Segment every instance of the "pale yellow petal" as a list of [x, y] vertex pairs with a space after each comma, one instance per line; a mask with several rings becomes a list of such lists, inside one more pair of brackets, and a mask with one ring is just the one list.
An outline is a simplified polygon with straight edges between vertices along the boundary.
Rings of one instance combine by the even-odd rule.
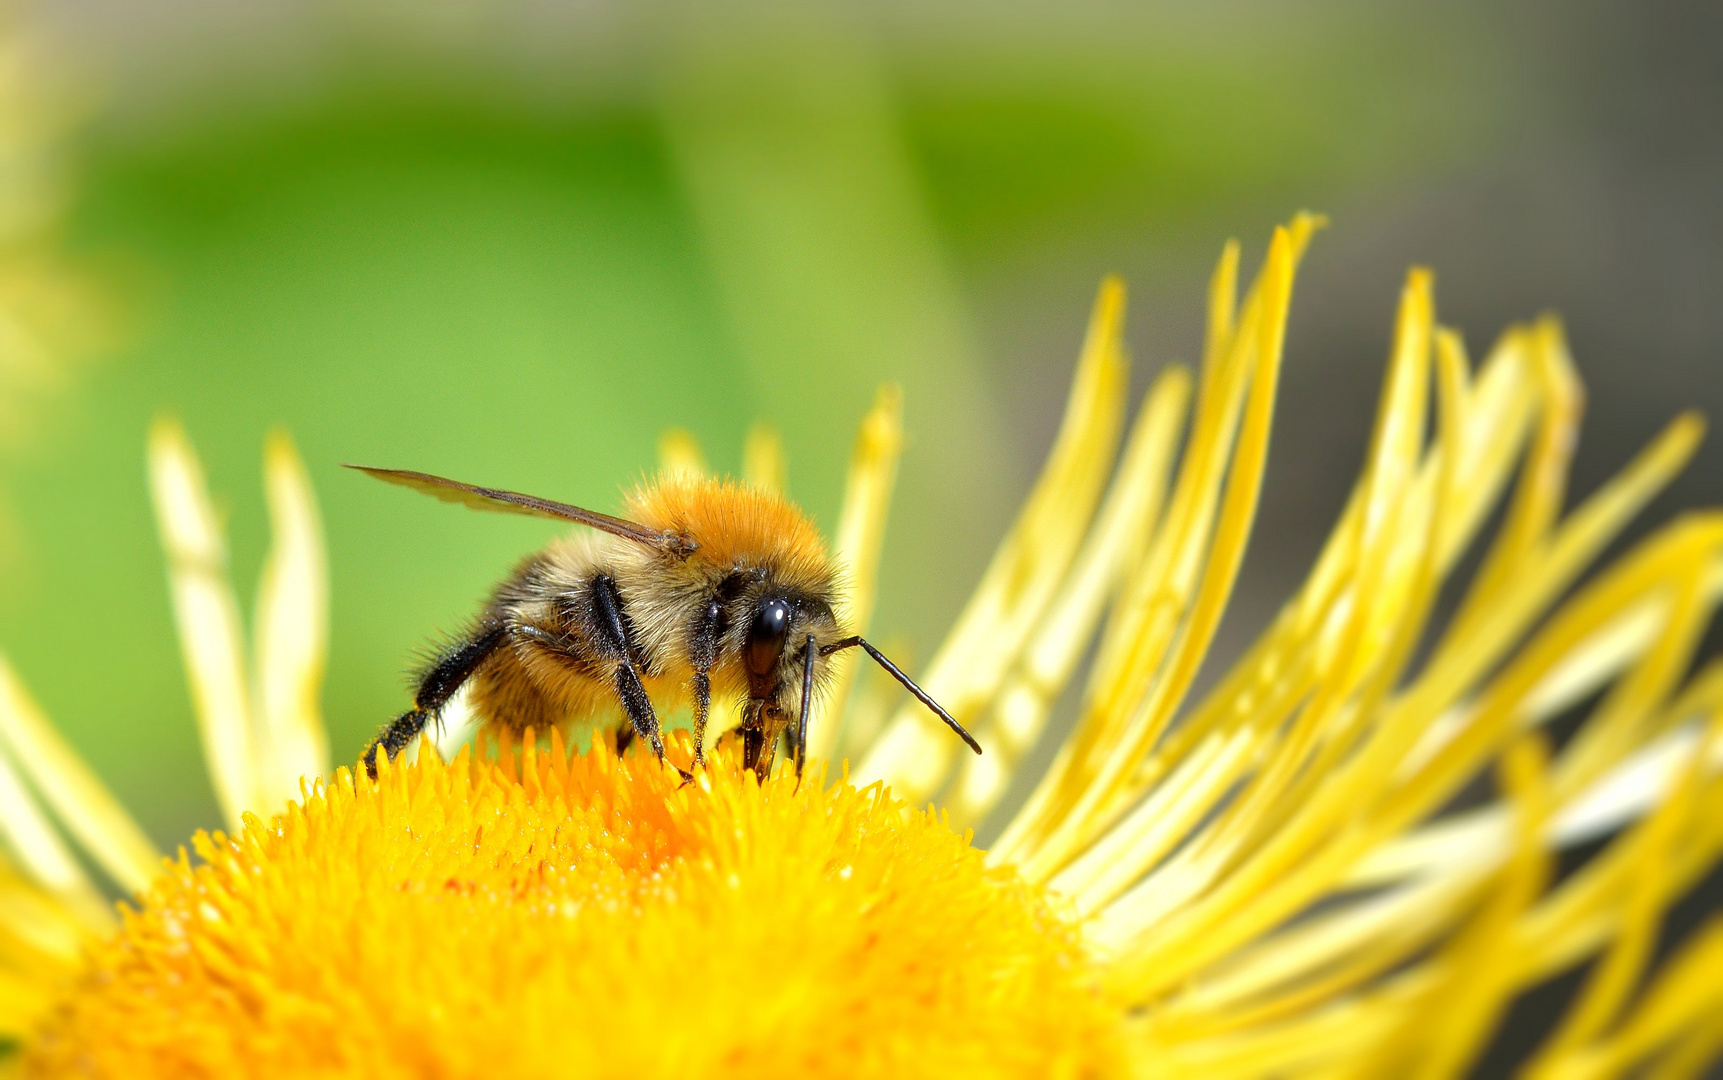
[[1161, 736], [1182, 702], [1217, 626], [1240, 565], [1259, 495], [1295, 264], [1318, 221], [1301, 217], [1293, 230], [1277, 230], [1265, 267], [1247, 302], [1236, 340], [1202, 391], [1186, 459], [1162, 532], [1131, 590], [1132, 611], [1108, 629], [1113, 645], [1104, 642], [1084, 714], [1068, 748], [1000, 840], [1000, 858], [1015, 862], [1031, 880], [1044, 880], [1104, 830], [1134, 788], [1141, 758]]
[[1076, 668], [1107, 605], [1115, 598], [1124, 572], [1139, 562], [1163, 508], [1169, 475], [1188, 409], [1191, 379], [1185, 367], [1174, 365], [1165, 370], [1148, 391], [1114, 478], [1067, 581], [1060, 588], [993, 709], [974, 733], [987, 752], [980, 757], [964, 757], [949, 808], [961, 821], [978, 822], [1004, 793], [1007, 779], [1044, 729], [1050, 710]]
[[209, 770], [224, 820], [232, 830], [242, 827], [242, 814], [258, 804], [255, 749], [240, 614], [229, 580], [223, 529], [210, 502], [202, 469], [181, 426], [172, 420], [160, 419], [151, 428], [149, 443], [150, 482], [157, 522], [167, 556], [169, 581], [180, 641]]
[[[1546, 978], [1567, 968], [1608, 944], [1623, 922], [1626, 901], [1631, 894], [1647, 852], [1656, 850], [1648, 818], [1633, 824], [1572, 875], [1567, 876], [1528, 916], [1521, 928], [1528, 978]], [[1667, 891], [1674, 895], [1692, 887], [1723, 853], [1723, 789], [1715, 764], [1719, 755], [1710, 752], [1705, 781], [1697, 790], [1673, 786], [1680, 798], [1656, 800], [1657, 813], [1678, 815], [1681, 823], [1671, 827], [1681, 834], [1680, 842], [1666, 855], [1667, 864], [1660, 872], [1669, 882]]]
[[[1586, 984], [1527, 1072], [1533, 1078], [1559, 1073], [1558, 1062], [1603, 1040], [1625, 1011], [1656, 944], [1666, 908], [1685, 886], [1678, 871], [1680, 861], [1674, 857], [1675, 844], [1691, 841], [1683, 836], [1694, 816], [1705, 811], [1701, 799], [1708, 770], [1705, 753], [1691, 752], [1676, 783], [1659, 806], [1622, 845], [1631, 850], [1633, 873], [1623, 884], [1612, 942], [1587, 977]], [[1704, 742], [1710, 744], [1723, 737], [1723, 713], [1712, 716]]]
[[698, 441], [691, 432], [680, 428], [672, 428], [663, 432], [659, 438], [658, 451], [660, 469], [666, 476], [681, 476], [696, 477], [703, 476], [707, 470], [705, 458]]
[[128, 892], [141, 891], [158, 872], [162, 858], [132, 817], [45, 717], [5, 659], [0, 657], [0, 742], [4, 743], [6, 755], [22, 769], [63, 826], [112, 880]]
[[762, 421], [754, 424], [746, 433], [743, 450], [743, 478], [748, 484], [767, 491], [782, 493], [786, 491], [786, 470], [782, 442], [777, 428], [768, 422]]
[[1177, 556], [1193, 542], [1186, 536], [1196, 524], [1205, 528], [1220, 481], [1218, 444], [1229, 440], [1243, 399], [1245, 369], [1234, 345], [1233, 317], [1239, 249], [1237, 243], [1228, 243], [1211, 282], [1208, 338], [1195, 420], [1180, 466], [1172, 501], [1149, 550], [1128, 577], [1099, 646], [1077, 728], [1037, 788], [994, 845], [991, 855], [996, 861], [1021, 863], [1033, 851], [1040, 854], [1045, 836], [1070, 811], [1084, 790], [1096, 747], [1116, 737], [1130, 704], [1139, 700], [1150, 671], [1155, 668], [1179, 618], [1181, 591], [1188, 586], [1189, 560]]
[[[839, 615], [848, 633], [868, 634], [877, 588], [880, 556], [902, 448], [902, 394], [894, 383], [879, 388], [873, 405], [863, 420], [852, 449], [842, 507], [834, 544], [834, 556], [843, 576], [845, 596]], [[830, 759], [847, 742], [845, 724], [847, 703], [859, 661], [853, 649], [834, 658], [835, 668], [826, 706], [810, 733], [810, 755]]]
[[1436, 975], [1427, 993], [1380, 1050], [1378, 1074], [1430, 1080], [1459, 1076], [1479, 1051], [1517, 987], [1513, 932], [1519, 915], [1534, 902], [1548, 873], [1549, 861], [1538, 839], [1549, 809], [1546, 752], [1536, 736], [1519, 739], [1503, 757], [1501, 772], [1516, 814], [1514, 855], [1485, 895], [1482, 908], [1428, 965]]
[[94, 897], [94, 888], [74, 856], [29, 792], [8, 759], [0, 755], [0, 833], [4, 834], [9, 851], [19, 863], [30, 880], [48, 890], [62, 894], [81, 892]]
[[[1246, 344], [1211, 349], [1191, 441], [1164, 527], [1112, 623], [1098, 660], [1082, 728], [1053, 766], [1073, 782], [1042, 786], [996, 851], [1095, 914], [1093, 944], [1116, 963], [1117, 992], [1149, 1009], [1158, 1073], [1181, 1074], [1173, 1062], [1257, 1061], [1263, 1074], [1338, 1075], [1371, 1052], [1446, 1076], [1465, 1065], [1512, 994], [1613, 940], [1617, 956], [1632, 956], [1655, 903], [1629, 904], [1627, 883], [1652, 847], [1638, 838], [1542, 897], [1536, 872], [1549, 853], [1651, 813], [1688, 836], [1657, 881], [1657, 896], [1677, 896], [1723, 847], [1716, 766], [1707, 765], [1704, 797], [1668, 799], [1666, 779], [1684, 764], [1723, 758], [1693, 736], [1689, 717], [1723, 703], [1723, 665], [1681, 685], [1696, 639], [1723, 590], [1723, 529], [1694, 518], [1649, 544], [1548, 618], [1549, 611], [1599, 550], [1691, 454], [1701, 427], [1688, 416], [1564, 520], [1559, 487], [1581, 398], [1554, 322], [1509, 332], [1473, 381], [1457, 335], [1435, 329], [1428, 276], [1411, 278], [1366, 473], [1306, 586], [1262, 639], [1186, 721], [1170, 723], [1182, 695], [1181, 636], [1202, 632], [1202, 564], [1218, 541], [1223, 572], [1242, 527], [1223, 527], [1226, 507], [1244, 497], [1232, 474], [1247, 417]], [[1407, 832], [1479, 769], [1497, 762], [1514, 737], [1611, 683], [1588, 726], [1538, 778], [1537, 830], [1499, 805]], [[1440, 584], [1487, 517], [1531, 432], [1519, 488], [1472, 599], [1403, 688], [1403, 671]], [[1256, 287], [1235, 326], [1226, 291], [1218, 288], [1210, 324], [1241, 339], [1262, 332], [1263, 288]], [[1360, 884], [1403, 882], [1393, 893], [1305, 922], [1309, 910]], [[1011, 683], [997, 719], [1039, 718], [1040, 703]], [[1327, 1023], [1349, 994], [1366, 1038]], [[1425, 430], [1432, 371], [1440, 402], [1433, 438]], [[1468, 965], [1488, 974], [1470, 993], [1458, 989]], [[1416, 1022], [1433, 1008], [1445, 1017], [1436, 1037]], [[1139, 759], [1124, 770], [1112, 761], [1122, 744]]]
[[1658, 1077], [1702, 1077], [1723, 1040], [1723, 1027], [1716, 1020], [1723, 1012], [1723, 980], [1716, 975], [1723, 967], [1723, 918], [1713, 917], [1666, 965], [1640, 999], [1631, 1016], [1607, 1040], [1580, 1048], [1566, 1048], [1537, 1062], [1539, 1080], [1582, 1080], [1629, 1075], [1631, 1066], [1667, 1048], [1673, 1051], [1661, 1069], [1647, 1074]]
[[1449, 627], [1456, 636], [1468, 633], [1474, 621], [1485, 616], [1493, 594], [1536, 550], [1560, 514], [1565, 494], [1568, 470], [1583, 410], [1584, 395], [1557, 322], [1548, 318], [1521, 332], [1528, 340], [1528, 350], [1544, 393], [1546, 405], [1527, 468], [1523, 471], [1506, 519]]
[[[1207, 896], [1189, 898], [1170, 917], [1155, 892], [1170, 885], [1150, 879], [1108, 912], [1109, 920], [1122, 919], [1145, 934], [1122, 967], [1135, 970], [1145, 985], [1166, 985], [1275, 925], [1315, 899], [1368, 850], [1372, 836], [1391, 836], [1454, 789], [1493, 753], [1513, 726], [1525, 694], [1553, 667], [1566, 648], [1678, 574], [1702, 571], [1723, 538], [1723, 527], [1697, 519], [1648, 543], [1573, 600], [1493, 682], [1482, 696], [1475, 722], [1417, 774], [1393, 785], [1394, 772], [1372, 753], [1360, 754], [1325, 778], [1325, 787], [1276, 831], [1273, 846], [1215, 883]], [[1394, 747], [1392, 742], [1375, 742], [1371, 751]]]
[[[1317, 778], [1325, 777], [1356, 726], [1374, 713], [1415, 641], [1422, 617], [1433, 597], [1436, 552], [1434, 524], [1451, 495], [1453, 454], [1434, 454], [1435, 471], [1418, 469], [1433, 320], [1428, 276], [1414, 271], [1404, 294], [1396, 347], [1363, 487], [1352, 595], [1363, 600], [1337, 605], [1332, 639], [1323, 647], [1324, 679], [1283, 737], [1271, 740], [1272, 750], [1198, 848], [1212, 879], [1273, 833], [1277, 823], [1306, 801]], [[1448, 355], [1441, 365], [1443, 446], [1456, 446], [1467, 415], [1464, 371], [1457, 356]]]
[[262, 722], [257, 743], [257, 804], [248, 808], [266, 816], [298, 796], [300, 778], [315, 779], [329, 772], [328, 745], [319, 702], [327, 652], [328, 624], [328, 582], [321, 521], [309, 478], [288, 434], [278, 431], [270, 435], [265, 450], [265, 485], [272, 526], [272, 543], [262, 571], [255, 620], [258, 714]]
[[1167, 1034], [1193, 1040], [1264, 1026], [1310, 1009], [1380, 977], [1450, 930], [1457, 912], [1472, 904], [1487, 875], [1459, 870], [1452, 874], [1408, 884], [1319, 913], [1243, 951], [1216, 967], [1185, 992], [1157, 1007], [1157, 1027]]
[[[1122, 427], [1128, 369], [1121, 340], [1124, 312], [1124, 287], [1115, 279], [1107, 279], [1097, 300], [1061, 427], [1038, 480], [1015, 524], [1001, 543], [973, 596], [919, 682], [961, 722], [970, 721], [993, 699], [1068, 570], [1085, 535], [1111, 469]], [[943, 784], [959, 744], [919, 703], [910, 701], [897, 714], [855, 771], [858, 782], [884, 780], [901, 796], [914, 803], [929, 796]]]

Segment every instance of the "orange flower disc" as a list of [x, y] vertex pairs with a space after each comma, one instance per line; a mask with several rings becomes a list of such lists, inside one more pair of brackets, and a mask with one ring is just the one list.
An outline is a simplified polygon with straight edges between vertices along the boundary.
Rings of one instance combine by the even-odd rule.
[[1119, 1013], [1104, 1000], [1074, 927], [1010, 872], [988, 869], [964, 836], [882, 792], [784, 775], [761, 786], [722, 750], [693, 785], [639, 752], [622, 760], [604, 749], [567, 757], [555, 740], [550, 751], [444, 763], [427, 751], [416, 765], [387, 768], [375, 784], [343, 771], [268, 825], [249, 817], [243, 837], [198, 835], [196, 866], [181, 852], [29, 1045], [28, 1072], [138, 1078], [269, 1076], [464, 1077], [1087, 1076], [1111, 1073]]

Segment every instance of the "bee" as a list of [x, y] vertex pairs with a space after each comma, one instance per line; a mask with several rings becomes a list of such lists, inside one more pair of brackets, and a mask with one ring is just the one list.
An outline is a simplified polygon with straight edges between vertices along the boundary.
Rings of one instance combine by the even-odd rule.
[[418, 674], [412, 707], [383, 728], [362, 757], [373, 779], [379, 750], [391, 760], [426, 728], [463, 686], [471, 686], [471, 704], [484, 723], [516, 734], [589, 717], [619, 705], [627, 721], [616, 736], [620, 748], [638, 735], [663, 762], [664, 744], [653, 701], [692, 703], [696, 768], [703, 763], [704, 736], [714, 693], [741, 700], [742, 764], [765, 780], [784, 741], [799, 778], [805, 763], [810, 707], [828, 679], [831, 655], [860, 647], [978, 754], [982, 749], [964, 727], [873, 645], [843, 628], [835, 613], [840, 577], [819, 533], [798, 507], [776, 494], [731, 481], [669, 476], [642, 485], [627, 499], [627, 519], [510, 491], [474, 486], [418, 472], [349, 465], [371, 476], [472, 508], [569, 522], [588, 527], [526, 558], [495, 589], [475, 621]]

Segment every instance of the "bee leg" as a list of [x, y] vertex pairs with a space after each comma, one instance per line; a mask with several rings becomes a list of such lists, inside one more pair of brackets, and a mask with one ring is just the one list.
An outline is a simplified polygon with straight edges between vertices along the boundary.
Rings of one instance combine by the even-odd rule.
[[696, 768], [705, 764], [704, 753], [705, 733], [709, 717], [710, 693], [710, 675], [705, 671], [696, 670], [691, 681], [694, 700], [694, 722], [693, 739], [695, 752], [693, 764]]
[[[664, 746], [658, 722], [637, 670], [628, 625], [623, 617], [622, 604], [613, 579], [605, 575], [598, 575], [592, 581], [593, 610], [603, 644], [614, 661], [613, 683], [625, 713], [638, 734], [645, 737], [659, 761], [664, 762]], [[692, 775], [678, 768], [685, 782], [692, 779]]]
[[616, 754], [620, 757], [626, 754], [634, 739], [636, 734], [634, 727], [630, 723], [618, 727], [614, 733], [614, 742]]
[[713, 597], [691, 628], [688, 650], [693, 671], [691, 686], [694, 705], [694, 731], [693, 738], [695, 749], [694, 766], [704, 765], [704, 750], [705, 732], [709, 716], [711, 689], [710, 670], [715, 661], [722, 632], [723, 610], [718, 598]]
[[[615, 688], [635, 731], [646, 738], [658, 760], [664, 762], [664, 747], [658, 724], [649, 699], [632, 664], [625, 659], [617, 664], [614, 676]], [[678, 768], [685, 782], [693, 780], [692, 774]]]
[[380, 748], [384, 752], [386, 759], [391, 761], [417, 737], [429, 723], [432, 718], [428, 712], [415, 708], [392, 720], [368, 747], [362, 757], [368, 776], [374, 780], [377, 775], [377, 755]]
[[439, 720], [440, 711], [467, 680], [504, 640], [506, 627], [497, 625], [450, 649], [421, 675], [414, 697], [414, 708], [393, 720], [368, 747], [363, 756], [367, 774], [375, 780], [377, 751], [381, 748], [390, 761], [430, 724]]

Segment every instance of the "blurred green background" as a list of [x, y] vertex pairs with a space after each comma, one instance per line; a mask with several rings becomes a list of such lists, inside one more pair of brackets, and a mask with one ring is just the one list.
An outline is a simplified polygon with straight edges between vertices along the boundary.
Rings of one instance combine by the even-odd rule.
[[[74, 369], [0, 461], [11, 529], [0, 576], [0, 642], [51, 715], [163, 845], [214, 822], [143, 477], [144, 432], [163, 411], [184, 420], [228, 513], [235, 581], [248, 608], [267, 536], [259, 472], [264, 433], [284, 424], [309, 464], [325, 517], [333, 585], [333, 638], [324, 707], [340, 762], [407, 701], [402, 674], [419, 646], [468, 617], [485, 588], [554, 527], [457, 511], [338, 470], [341, 460], [428, 470], [604, 508], [652, 463], [661, 429], [690, 428], [718, 468], [738, 468], [743, 431], [766, 418], [784, 433], [792, 493], [829, 529], [854, 427], [882, 379], [905, 384], [909, 440], [888, 542], [877, 628], [924, 661], [967, 593], [1050, 440], [1092, 292], [1103, 272], [1127, 275], [1138, 387], [1166, 360], [1196, 354], [1205, 277], [1226, 236], [1240, 235], [1253, 265], [1271, 226], [1304, 206], [1332, 214], [1300, 281], [1265, 509], [1221, 655], [1236, 649], [1300, 578], [1357, 469], [1401, 274], [1415, 260], [1436, 267], [1442, 312], [1480, 352], [1508, 320], [1562, 309], [1597, 401], [1575, 488], [1584, 493], [1682, 405], [1723, 405], [1716, 363], [1723, 276], [1716, 17], [1694, 5], [1480, 4], [1281, 3], [998, 5], [771, 0], [733, 5], [158, 3], [71, 0], [26, 9], [22, 24], [82, 95], [82, 122], [67, 142], [59, 243], [125, 310], [122, 344]], [[1709, 450], [1671, 500], [1713, 500], [1721, 470]]]

